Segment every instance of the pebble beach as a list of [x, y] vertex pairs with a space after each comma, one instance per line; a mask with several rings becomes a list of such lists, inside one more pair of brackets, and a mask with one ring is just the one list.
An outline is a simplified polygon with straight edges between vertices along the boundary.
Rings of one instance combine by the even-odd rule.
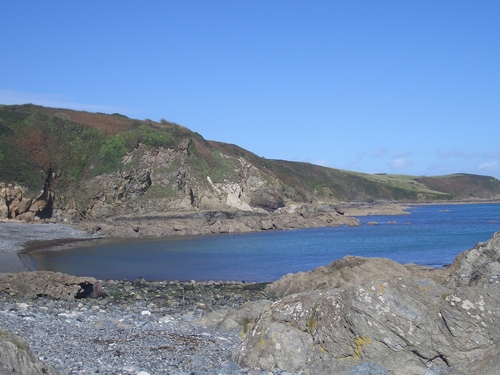
[[[8, 331], [26, 340], [32, 351], [46, 364], [63, 374], [132, 374], [136, 375], [159, 374], [270, 374], [257, 369], [242, 368], [231, 360], [231, 354], [241, 342], [241, 327], [226, 328], [202, 324], [201, 319], [205, 314], [216, 310], [223, 311], [238, 307], [248, 301], [263, 298], [258, 286], [233, 283], [202, 283], [149, 282], [138, 281], [108, 281], [103, 284], [106, 296], [102, 298], [70, 301], [54, 300], [46, 297], [28, 298], [22, 296], [0, 295], [0, 330]], [[277, 369], [273, 374], [287, 374]]]
[[[5, 293], [0, 294], [0, 331], [7, 331], [24, 339], [38, 358], [62, 374], [130, 374], [137, 375], [170, 374], [251, 374], [259, 375], [271, 373], [255, 369], [243, 368], [231, 360], [232, 353], [241, 342], [242, 327], [208, 324], [204, 317], [239, 308], [247, 302], [266, 299], [262, 292], [263, 285], [238, 282], [209, 282], [147, 281], [140, 279], [132, 281], [101, 281], [105, 296], [93, 299], [57, 300], [46, 296], [30, 297]], [[30, 270], [17, 254], [35, 241], [72, 240], [91, 238], [88, 234], [61, 224], [38, 224], [0, 223], [0, 273], [20, 272]], [[270, 374], [289, 374], [277, 369]]]

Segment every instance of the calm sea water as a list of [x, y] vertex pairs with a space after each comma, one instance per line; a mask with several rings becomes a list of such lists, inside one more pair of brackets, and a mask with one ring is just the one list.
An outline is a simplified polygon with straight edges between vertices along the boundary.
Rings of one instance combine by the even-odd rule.
[[[409, 209], [410, 215], [398, 216], [378, 216], [360, 217], [360, 227], [340, 227], [208, 236], [164, 238], [151, 240], [101, 241], [89, 246], [58, 251], [43, 251], [30, 254], [34, 269], [57, 271], [75, 275], [93, 276], [100, 279], [134, 279], [140, 277], [150, 280], [239, 280], [261, 282], [273, 281], [288, 273], [310, 270], [321, 265], [326, 265], [346, 255], [355, 255], [369, 257], [386, 257], [402, 263], [414, 263], [436, 267], [450, 264], [459, 253], [472, 247], [479, 242], [488, 240], [494, 232], [500, 230], [500, 204], [473, 204], [467, 205], [440, 205], [413, 207]], [[379, 225], [367, 225], [375, 220]]]

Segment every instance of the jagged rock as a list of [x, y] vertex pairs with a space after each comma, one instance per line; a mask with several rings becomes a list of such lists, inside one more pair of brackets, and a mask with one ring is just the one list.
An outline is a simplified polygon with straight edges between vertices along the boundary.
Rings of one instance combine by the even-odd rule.
[[[228, 169], [230, 176], [200, 176], [200, 171], [194, 169], [190, 160], [189, 139], [184, 139], [178, 148], [167, 149], [160, 147], [151, 148], [141, 144], [123, 158], [123, 171], [99, 175], [83, 183], [78, 192], [70, 192], [70, 196], [60, 197], [59, 205], [63, 206], [63, 219], [70, 220], [81, 218], [93, 220], [120, 215], [133, 214], [141, 215], [153, 213], [178, 212], [192, 212], [208, 210], [262, 212], [271, 212], [284, 205], [285, 196], [282, 184], [270, 171], [262, 171], [242, 157], [236, 158], [214, 150], [220, 159], [235, 168]], [[68, 214], [75, 211], [82, 215]], [[223, 231], [232, 230], [223, 226]]]
[[228, 329], [232, 329], [239, 326], [242, 327], [242, 333], [246, 334], [251, 325], [259, 316], [261, 312], [269, 308], [272, 302], [268, 300], [260, 300], [252, 302], [248, 302], [235, 309], [219, 309], [206, 314], [192, 322], [204, 326], [219, 326]]
[[57, 299], [71, 300], [77, 298], [83, 298], [90, 297], [95, 298], [103, 295], [102, 288], [100, 282], [92, 277], [78, 277], [50, 271], [39, 271], [33, 272], [10, 273], [0, 274], [0, 292], [7, 293], [14, 295], [21, 295], [29, 297], [48, 296]]
[[2, 188], [0, 184], [0, 220], [5, 219], [7, 219], [9, 214], [9, 209], [7, 205], [7, 203], [5, 199], [5, 188]]
[[256, 366], [269, 370], [278, 367], [291, 372], [303, 371], [308, 374], [318, 374], [329, 373], [344, 374], [361, 361], [374, 361], [395, 374], [423, 374], [428, 368], [438, 368], [458, 374], [473, 373], [471, 363], [481, 363], [490, 347], [498, 343], [500, 320], [497, 313], [499, 296], [498, 288], [458, 294], [427, 279], [395, 278], [384, 282], [371, 282], [346, 288], [331, 289], [290, 295], [278, 301], [262, 314], [245, 338], [244, 343], [235, 354], [235, 360], [246, 366]]
[[398, 263], [388, 259], [382, 258], [367, 258], [352, 256], [347, 256], [339, 260], [337, 260], [325, 267], [319, 267], [311, 271], [305, 272], [299, 272], [295, 274], [287, 274], [275, 282], [267, 286], [265, 292], [280, 297], [290, 294], [316, 290], [357, 285], [367, 281], [382, 280], [396, 276], [409, 276], [410, 272], [403, 266]]
[[54, 197], [54, 195], [47, 186], [34, 198], [30, 198], [26, 196], [26, 189], [17, 185], [12, 186], [10, 185], [6, 186], [4, 183], [0, 183], [0, 219], [17, 219], [27, 221], [31, 221], [37, 218], [45, 218], [45, 216], [50, 216], [51, 212], [45, 212], [51, 210]]
[[474, 248], [459, 254], [450, 268], [452, 273], [445, 283], [448, 287], [460, 286], [486, 285], [493, 283], [500, 286], [500, 232], [496, 232], [488, 242], [477, 244]]
[[24, 340], [10, 333], [6, 332], [0, 330], [0, 374], [12, 374], [35, 375], [44, 374], [53, 375], [57, 375], [56, 371], [50, 367], [44, 364], [33, 354]]
[[[351, 257], [336, 264], [343, 266], [335, 269], [335, 261], [329, 268], [343, 285], [336, 288], [333, 277], [326, 289], [314, 290], [319, 279], [328, 273], [326, 268], [286, 279], [287, 284], [301, 284], [298, 288], [309, 291], [287, 295], [274, 303], [261, 314], [245, 337], [242, 344], [232, 357], [243, 366], [260, 368], [271, 371], [276, 367], [292, 372], [311, 374], [335, 373], [340, 375], [358, 373], [360, 364], [371, 361], [394, 375], [419, 374], [500, 374], [497, 364], [500, 345], [500, 285], [496, 277], [500, 240], [500, 231], [490, 240], [459, 256], [450, 269], [450, 274], [444, 285], [427, 278], [412, 277], [407, 269], [396, 266], [396, 271], [386, 271], [387, 277], [383, 277], [384, 270], [369, 277], [357, 276], [371, 261]], [[285, 294], [293, 290], [280, 281], [275, 291]], [[374, 261], [371, 266], [378, 267]], [[271, 285], [266, 291], [273, 290]]]

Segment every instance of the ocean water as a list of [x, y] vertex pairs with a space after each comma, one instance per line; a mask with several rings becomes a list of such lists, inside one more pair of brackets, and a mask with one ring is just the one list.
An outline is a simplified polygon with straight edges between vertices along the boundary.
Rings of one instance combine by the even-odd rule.
[[[29, 255], [34, 269], [57, 271], [75, 275], [93, 276], [100, 279], [134, 279], [142, 277], [148, 280], [196, 280], [200, 281], [217, 280], [225, 281], [238, 280], [249, 282], [265, 282], [274, 281], [286, 274], [309, 270], [349, 255], [369, 257], [386, 257], [402, 263], [414, 263], [436, 267], [450, 264], [459, 253], [473, 247], [476, 243], [488, 240], [495, 232], [500, 230], [500, 204], [468, 204], [464, 205], [442, 205], [416, 206], [409, 209], [410, 215], [394, 216], [376, 216], [360, 217], [360, 227], [321, 228], [251, 233], [135, 240], [103, 240], [81, 247], [55, 251], [40, 251]], [[368, 225], [375, 221], [378, 225]]]

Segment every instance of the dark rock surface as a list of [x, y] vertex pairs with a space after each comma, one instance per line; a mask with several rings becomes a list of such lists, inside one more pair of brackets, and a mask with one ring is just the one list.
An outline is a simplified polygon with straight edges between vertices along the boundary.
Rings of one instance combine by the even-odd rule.
[[358, 220], [352, 217], [344, 216], [334, 211], [328, 212], [315, 211], [304, 213], [299, 212], [270, 214], [263, 212], [227, 211], [201, 211], [170, 214], [128, 215], [112, 217], [102, 220], [83, 221], [72, 225], [91, 234], [96, 234], [108, 237], [122, 237], [127, 238], [168, 236], [231, 233], [242, 233], [272, 230], [286, 230], [291, 229], [336, 226], [346, 225], [355, 226], [359, 224]]

